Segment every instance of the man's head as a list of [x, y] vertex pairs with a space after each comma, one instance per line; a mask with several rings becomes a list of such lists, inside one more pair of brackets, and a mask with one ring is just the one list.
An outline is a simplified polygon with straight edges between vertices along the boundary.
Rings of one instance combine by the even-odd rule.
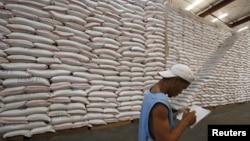
[[158, 72], [158, 74], [164, 78], [160, 81], [161, 85], [161, 90], [165, 93], [167, 93], [169, 97], [171, 97], [176, 96], [182, 92], [182, 90], [187, 88], [194, 79], [193, 73], [191, 69], [186, 65], [182, 64], [177, 64], [175, 65], [174, 65], [169, 69], [165, 71]]

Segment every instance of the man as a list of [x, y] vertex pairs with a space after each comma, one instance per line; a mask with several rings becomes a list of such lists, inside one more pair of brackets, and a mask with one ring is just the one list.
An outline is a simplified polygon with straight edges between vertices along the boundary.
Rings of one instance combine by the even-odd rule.
[[177, 141], [185, 129], [186, 127], [190, 126], [195, 123], [196, 119], [195, 112], [191, 110], [191, 112], [187, 109], [183, 111], [183, 115], [182, 119], [177, 126], [174, 126], [174, 119], [171, 106], [167, 97], [174, 97], [181, 93], [183, 89], [186, 89], [194, 79], [193, 73], [191, 69], [187, 65], [181, 64], [177, 64], [172, 66], [170, 70], [159, 72], [158, 73], [162, 78], [159, 82], [155, 84], [148, 90], [145, 93], [141, 109], [141, 112], [139, 124], [139, 135], [138, 137], [139, 141]]

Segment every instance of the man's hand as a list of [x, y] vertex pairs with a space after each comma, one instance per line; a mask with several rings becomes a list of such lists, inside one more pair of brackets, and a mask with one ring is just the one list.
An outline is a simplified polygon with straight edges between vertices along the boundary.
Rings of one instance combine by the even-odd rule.
[[174, 113], [173, 114], [173, 118], [176, 119], [177, 115], [182, 113], [187, 112], [191, 109], [185, 107], [180, 109], [179, 109]]
[[196, 121], [196, 117], [195, 113], [197, 112], [193, 111], [190, 112], [190, 109], [186, 109], [183, 113], [182, 120], [184, 120], [187, 124], [189, 126], [193, 125]]

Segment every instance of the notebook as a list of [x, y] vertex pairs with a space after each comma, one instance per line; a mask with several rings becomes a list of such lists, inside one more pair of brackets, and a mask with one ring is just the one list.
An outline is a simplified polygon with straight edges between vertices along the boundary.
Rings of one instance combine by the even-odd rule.
[[[204, 118], [212, 111], [207, 109], [206, 109], [196, 105], [193, 105], [188, 107], [190, 110], [190, 111], [194, 111], [192, 110], [196, 111], [196, 122], [192, 125], [189, 127], [192, 128]], [[179, 120], [183, 119], [182, 118], [183, 113], [179, 113], [176, 118]]]

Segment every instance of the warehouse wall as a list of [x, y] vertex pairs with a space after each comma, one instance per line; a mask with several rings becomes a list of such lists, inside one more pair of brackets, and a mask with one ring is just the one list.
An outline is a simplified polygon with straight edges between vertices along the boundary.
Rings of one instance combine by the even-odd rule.
[[144, 91], [160, 78], [156, 76], [156, 72], [165, 68], [165, 21], [163, 0], [154, 0], [143, 3], [119, 0], [115, 1], [105, 0], [96, 1], [88, 0], [50, 0], [30, 1], [8, 0], [0, 0], [0, 34], [1, 39], [0, 44], [1, 48], [0, 53], [1, 68], [0, 75], [1, 84], [0, 101], [1, 106], [0, 119], [0, 132], [4, 138], [19, 135], [23, 135], [29, 137], [35, 134], [85, 126], [90, 126], [128, 120], [138, 119]]

